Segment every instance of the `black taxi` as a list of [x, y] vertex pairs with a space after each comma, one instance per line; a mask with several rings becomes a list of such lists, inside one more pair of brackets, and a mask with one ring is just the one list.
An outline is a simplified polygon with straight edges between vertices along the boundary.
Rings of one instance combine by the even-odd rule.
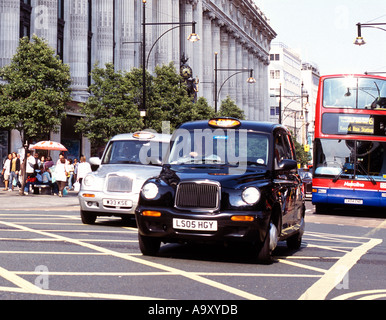
[[170, 148], [159, 176], [147, 180], [141, 190], [136, 215], [140, 250], [145, 255], [156, 255], [160, 248], [161, 243], [188, 242], [221, 243], [239, 242], [252, 244], [252, 252], [260, 262], [270, 262], [273, 251], [279, 241], [286, 240], [289, 248], [296, 249], [300, 247], [305, 225], [304, 221], [305, 211], [304, 196], [302, 191], [301, 180], [298, 174], [295, 151], [290, 132], [282, 125], [265, 122], [243, 121], [232, 118], [217, 118], [209, 120], [184, 123], [173, 134]]

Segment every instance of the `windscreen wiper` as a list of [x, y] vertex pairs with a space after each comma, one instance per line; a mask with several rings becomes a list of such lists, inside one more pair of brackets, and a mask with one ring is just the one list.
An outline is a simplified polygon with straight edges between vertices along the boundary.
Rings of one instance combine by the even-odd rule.
[[358, 165], [359, 167], [365, 174], [372, 183], [374, 185], [376, 185], [376, 182], [372, 176], [368, 173], [360, 162], [358, 162]]

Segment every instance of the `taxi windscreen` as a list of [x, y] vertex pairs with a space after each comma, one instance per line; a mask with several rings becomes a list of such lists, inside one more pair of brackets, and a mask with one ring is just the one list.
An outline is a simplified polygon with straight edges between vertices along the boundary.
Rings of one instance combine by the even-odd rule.
[[111, 141], [107, 148], [102, 160], [102, 164], [149, 164], [149, 157], [157, 158], [161, 161], [168, 148], [168, 143], [163, 143], [158, 141], [136, 140], [123, 140], [121, 141]]
[[264, 166], [268, 164], [269, 150], [269, 143], [268, 134], [253, 132], [241, 129], [237, 130], [231, 129], [197, 129], [193, 130], [179, 129], [174, 134], [172, 148], [167, 163], [172, 165], [191, 164], [215, 164], [235, 166], [241, 164], [245, 164], [249, 166]]

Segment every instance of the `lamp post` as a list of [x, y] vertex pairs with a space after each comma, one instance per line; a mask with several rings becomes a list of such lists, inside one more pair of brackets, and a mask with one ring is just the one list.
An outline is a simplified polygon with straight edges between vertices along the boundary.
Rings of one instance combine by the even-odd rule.
[[[226, 82], [231, 78], [236, 75], [245, 72], [249, 72], [249, 76], [246, 82], [250, 84], [252, 84], [256, 83], [256, 79], [253, 76], [253, 69], [226, 69], [218, 68], [218, 54], [219, 53], [215, 52], [215, 69], [214, 67], [215, 75], [215, 79], [214, 83], [215, 87], [214, 89], [215, 107], [216, 114], [218, 109], [217, 105], [221, 90]], [[217, 84], [218, 78], [216, 73], [220, 71], [231, 71], [235, 72], [235, 73], [228, 77], [221, 85], [219, 90], [217, 92]]]
[[363, 38], [362, 35], [361, 29], [364, 28], [374, 28], [386, 31], [386, 29], [379, 26], [386, 26], [386, 23], [367, 23], [363, 24], [359, 23], [357, 25], [357, 36], [355, 41], [354, 44], [360, 46], [366, 44], [366, 43]]
[[[196, 42], [200, 40], [200, 38], [195, 32], [195, 27], [196, 23], [195, 21], [191, 22], [176, 22], [154, 23], [146, 23], [146, 4], [147, 0], [142, 0], [143, 5], [142, 22], [142, 70], [143, 95], [142, 108], [144, 110], [146, 110], [146, 71], [150, 54], [154, 47], [157, 42], [168, 32], [180, 27], [190, 25], [192, 26], [192, 32], [187, 39], [192, 42]], [[149, 25], [175, 25], [175, 26], [167, 30], [160, 36], [156, 40], [149, 51], [147, 58], [146, 55], [146, 26]]]

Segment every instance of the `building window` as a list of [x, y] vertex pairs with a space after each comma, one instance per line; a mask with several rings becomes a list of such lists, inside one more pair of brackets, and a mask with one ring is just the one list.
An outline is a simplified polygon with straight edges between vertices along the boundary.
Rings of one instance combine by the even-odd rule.
[[270, 60], [273, 61], [280, 61], [280, 54], [270, 54]]
[[279, 111], [280, 111], [278, 106], [271, 106], [270, 109], [270, 116], [279, 116]]
[[270, 78], [273, 79], [280, 79], [280, 70], [270, 70]]
[[32, 9], [31, 4], [31, 0], [21, 0], [20, 3], [20, 30], [19, 34], [20, 38], [26, 37], [24, 36], [30, 37], [31, 29], [31, 15]]

